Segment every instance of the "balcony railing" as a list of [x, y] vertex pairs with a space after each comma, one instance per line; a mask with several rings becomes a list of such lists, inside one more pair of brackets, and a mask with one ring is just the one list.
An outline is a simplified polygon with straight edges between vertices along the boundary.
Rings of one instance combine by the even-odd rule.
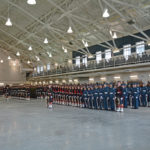
[[135, 64], [142, 63], [150, 62], [150, 54], [144, 53], [140, 55], [135, 55], [135, 54], [128, 56], [128, 59], [127, 59], [123, 56], [118, 57], [109, 59], [110, 60], [104, 60], [106, 59], [101, 60], [98, 64], [95, 60], [89, 61], [88, 61], [87, 65], [81, 63], [80, 66], [80, 67], [75, 65], [75, 64], [63, 66], [60, 66], [56, 68], [50, 70], [50, 71], [38, 73], [34, 73], [33, 72], [32, 77], [45, 76], [50, 75], [54, 75], [66, 73], [73, 72], [89, 70], [98, 69], [106, 68], [111, 67], [115, 67], [119, 66]]

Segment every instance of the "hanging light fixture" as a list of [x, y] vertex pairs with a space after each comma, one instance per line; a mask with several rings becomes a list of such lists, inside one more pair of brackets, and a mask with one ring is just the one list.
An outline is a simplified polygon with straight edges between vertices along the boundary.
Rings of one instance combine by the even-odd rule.
[[32, 51], [32, 46], [29, 46], [28, 50], [31, 51]]
[[66, 48], [65, 49], [63, 45], [62, 48], [64, 51], [64, 53], [67, 53], [68, 52]]
[[18, 56], [20, 56], [20, 53], [18, 52], [15, 54]]
[[16, 62], [15, 63], [14, 61], [13, 66], [16, 66]]
[[50, 52], [47, 52], [48, 55], [51, 59], [52, 55]]
[[64, 53], [67, 53], [68, 52], [67, 49], [64, 49]]
[[107, 18], [111, 15], [108, 13], [108, 9], [105, 9], [102, 16], [103, 18]]
[[48, 44], [48, 39], [46, 37], [44, 40], [45, 45], [46, 44]]
[[82, 42], [86, 48], [87, 46], [88, 48], [88, 42], [83, 40], [82, 38]]
[[73, 31], [71, 27], [72, 26], [70, 26], [67, 31], [67, 33], [73, 33]]
[[111, 36], [113, 35], [112, 30], [109, 31], [109, 32]]
[[27, 63], [28, 64], [32, 63], [28, 60]]
[[52, 55], [53, 54], [49, 53], [49, 57], [52, 57]]
[[119, 49], [118, 48], [114, 48], [113, 51], [113, 53], [118, 53], [119, 51]]
[[84, 45], [86, 47], [88, 47], [88, 43], [86, 41]]
[[90, 59], [94, 57], [90, 52], [88, 55], [88, 59], [89, 57]]
[[117, 35], [115, 31], [112, 37], [114, 39], [118, 38], [117, 37]]
[[39, 60], [40, 62], [40, 58], [37, 56], [35, 56], [38, 62]]
[[3, 63], [5, 61], [1, 60], [0, 62]]
[[9, 16], [9, 4], [8, 6], [8, 16], [7, 20], [5, 24], [7, 26], [12, 26], [12, 24], [11, 20]]
[[12, 59], [10, 58], [12, 57], [8, 56], [8, 60]]
[[35, 5], [36, 4], [36, 0], [27, 0], [27, 4], [31, 5]]
[[12, 23], [10, 18], [8, 18], [5, 24], [7, 26], [12, 26]]

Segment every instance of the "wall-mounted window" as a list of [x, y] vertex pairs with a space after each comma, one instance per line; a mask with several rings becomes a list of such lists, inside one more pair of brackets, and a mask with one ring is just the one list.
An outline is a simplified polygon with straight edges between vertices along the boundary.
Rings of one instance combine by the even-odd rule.
[[40, 73], [40, 66], [37, 66], [37, 73]]
[[124, 45], [123, 48], [123, 54], [126, 60], [128, 59], [128, 58], [131, 54], [131, 44], [127, 44], [129, 45]]
[[44, 67], [42, 65], [40, 68], [40, 72], [43, 72], [44, 71]]
[[80, 56], [77, 56], [75, 60], [76, 66], [80, 67]]
[[50, 64], [47, 64], [47, 71], [51, 70], [50, 69]]
[[96, 62], [99, 63], [102, 59], [102, 53], [103, 52], [99, 51], [97, 52], [96, 53]]
[[145, 50], [145, 45], [144, 41], [140, 41], [142, 42], [137, 42], [136, 45], [136, 53], [138, 54], [142, 54]]
[[105, 50], [105, 59], [108, 61], [111, 57], [111, 50], [109, 49], [107, 50]]
[[87, 55], [84, 55], [82, 59], [82, 63], [86, 66], [87, 66]]

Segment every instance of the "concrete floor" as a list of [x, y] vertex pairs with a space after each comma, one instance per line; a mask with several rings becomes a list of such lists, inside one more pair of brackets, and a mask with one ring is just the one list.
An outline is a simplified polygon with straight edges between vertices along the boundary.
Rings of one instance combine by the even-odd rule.
[[1, 97], [0, 102], [0, 149], [3, 150], [150, 150], [150, 108], [141, 108], [137, 110], [126, 109], [124, 113], [120, 113], [105, 111], [100, 111], [84, 109], [62, 106], [55, 105], [52, 111], [47, 109], [44, 102], [40, 102], [32, 101], [30, 102], [14, 100], [8, 103], [4, 102]]

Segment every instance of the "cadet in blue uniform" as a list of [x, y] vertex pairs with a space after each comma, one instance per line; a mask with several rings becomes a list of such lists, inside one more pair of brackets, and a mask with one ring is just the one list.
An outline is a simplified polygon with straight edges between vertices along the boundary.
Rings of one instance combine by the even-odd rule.
[[90, 87], [88, 87], [88, 92], [87, 90], [88, 94], [87, 107], [90, 108], [91, 108], [91, 102], [92, 96], [91, 98], [92, 95]]
[[94, 109], [94, 90], [92, 85], [90, 88], [90, 108], [93, 109]]
[[122, 84], [123, 92], [124, 106], [124, 108], [127, 108], [128, 106], [128, 90], [126, 86], [126, 84]]
[[127, 87], [128, 93], [128, 105], [132, 106], [132, 85], [130, 84], [128, 84], [128, 89]]
[[114, 111], [115, 109], [115, 96], [116, 92], [115, 88], [114, 88], [112, 83], [110, 84], [109, 93], [109, 97], [111, 110]]
[[108, 106], [109, 98], [109, 88], [107, 83], [104, 84], [104, 90], [103, 88], [104, 93], [104, 97], [103, 101], [104, 109], [107, 110], [108, 110]]
[[140, 100], [142, 100], [141, 89], [140, 84], [138, 83], [136, 83], [136, 87], [137, 87], [139, 93], [138, 100], [139, 102], [139, 106], [142, 105], [142, 101]]
[[[142, 106], [146, 107], [148, 103], [147, 101], [148, 95], [148, 90], [146, 85], [144, 83], [143, 86], [141, 89], [141, 100]], [[140, 103], [140, 105], [141, 105], [141, 104]]]
[[149, 81], [147, 86], [148, 90], [148, 106], [150, 106], [150, 85]]
[[138, 88], [136, 83], [133, 84], [132, 93], [132, 108], [137, 109], [138, 109], [139, 105], [139, 97], [140, 91], [139, 93], [139, 88]]
[[83, 94], [84, 107], [87, 108], [88, 108], [88, 91], [86, 87], [84, 87]]
[[95, 109], [99, 109], [99, 105], [98, 101], [99, 97], [99, 93], [98, 86], [96, 84], [95, 87], [93, 91], [94, 103], [93, 104]]
[[103, 107], [104, 95], [103, 85], [101, 83], [99, 86], [99, 90], [98, 88], [99, 92], [99, 100], [98, 98], [99, 102], [99, 107], [102, 111]]

